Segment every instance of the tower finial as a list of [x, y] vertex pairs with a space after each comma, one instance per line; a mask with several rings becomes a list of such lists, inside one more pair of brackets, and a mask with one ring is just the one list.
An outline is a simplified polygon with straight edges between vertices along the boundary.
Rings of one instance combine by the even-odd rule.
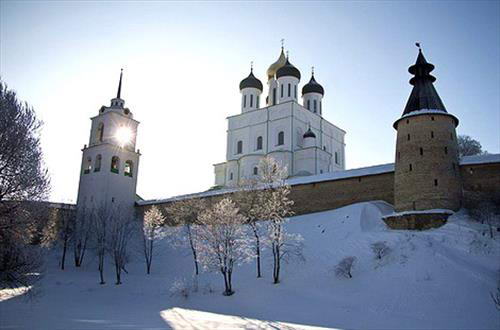
[[121, 70], [118, 89], [117, 96], [117, 98], [121, 98], [121, 88], [122, 82], [123, 68], [121, 68]]
[[251, 61], [250, 65], [251, 63], [251, 73], [253, 73], [253, 61]]
[[421, 50], [421, 43], [420, 42], [416, 42], [415, 44], [418, 48], [420, 52]]
[[281, 41], [281, 46], [283, 52], [284, 49], [284, 43], [285, 39], [282, 38]]
[[314, 76], [314, 66], [311, 67], [312, 76]]
[[288, 61], [289, 58], [289, 51], [287, 50], [286, 53], [286, 57]]

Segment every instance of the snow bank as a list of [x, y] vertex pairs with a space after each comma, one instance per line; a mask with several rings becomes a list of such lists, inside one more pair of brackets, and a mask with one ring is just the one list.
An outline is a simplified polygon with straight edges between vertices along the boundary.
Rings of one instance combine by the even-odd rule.
[[[58, 270], [58, 252], [51, 255], [42, 284], [44, 294], [32, 303], [27, 303], [19, 296], [0, 302], [0, 327], [30, 329], [137, 329], [236, 328], [259, 329], [322, 327], [340, 329], [500, 329], [500, 320], [489, 294], [496, 289], [500, 264], [500, 239], [492, 240], [481, 234], [484, 225], [470, 222], [462, 212], [454, 213], [443, 227], [421, 232], [412, 232], [386, 229], [381, 217], [394, 211], [385, 201], [356, 204], [329, 211], [293, 217], [286, 226], [288, 232], [301, 234], [304, 239], [304, 262], [283, 263], [281, 284], [272, 285], [272, 268], [270, 250], [263, 251], [263, 278], [257, 279], [253, 262], [236, 268], [233, 276], [235, 295], [228, 297], [222, 296], [223, 284], [220, 274], [203, 273], [199, 276], [197, 290], [192, 289], [188, 298], [170, 295], [169, 289], [175, 280], [181, 278], [191, 279], [193, 271], [192, 257], [187, 249], [174, 249], [164, 240], [155, 245], [159, 253], [153, 261], [152, 274], [146, 275], [142, 255], [137, 252], [123, 277], [123, 285], [113, 285], [112, 265], [107, 263], [105, 271], [107, 285], [99, 285], [96, 262], [90, 251], [81, 270], [68, 265], [65, 271]], [[352, 279], [335, 278], [333, 267], [345, 256], [357, 257]], [[384, 240], [392, 251], [385, 259], [377, 260], [370, 248], [371, 244]]]

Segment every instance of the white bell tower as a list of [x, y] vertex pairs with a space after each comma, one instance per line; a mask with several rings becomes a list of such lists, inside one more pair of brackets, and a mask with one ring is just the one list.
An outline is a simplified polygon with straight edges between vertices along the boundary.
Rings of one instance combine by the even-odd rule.
[[121, 97], [121, 90], [123, 69], [120, 75], [117, 97], [112, 99], [109, 107], [103, 106], [99, 109], [99, 114], [91, 119], [92, 120], [89, 142], [82, 150], [82, 161], [77, 202], [77, 206], [87, 208], [116, 206], [126, 214], [134, 215], [135, 210], [134, 206], [136, 198], [136, 187], [140, 154], [136, 148], [136, 135], [139, 122], [133, 119], [133, 116], [129, 109], [124, 107], [125, 102]]

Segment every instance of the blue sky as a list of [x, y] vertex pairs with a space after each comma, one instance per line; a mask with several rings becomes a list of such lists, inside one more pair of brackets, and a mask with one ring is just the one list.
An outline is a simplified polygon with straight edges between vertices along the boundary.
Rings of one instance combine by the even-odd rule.
[[281, 38], [285, 38], [285, 48], [290, 51], [290, 61], [302, 71], [301, 87], [309, 79], [311, 66], [315, 65], [315, 77], [325, 87], [324, 117], [346, 131], [346, 159], [348, 168], [393, 162], [396, 132], [391, 125], [401, 114], [411, 90], [407, 69], [415, 60], [418, 51], [413, 42], [421, 41], [426, 59], [435, 65], [436, 88], [448, 110], [461, 120], [457, 132], [477, 138], [488, 152], [499, 153], [500, 146], [500, 1], [464, 1], [270, 2], [126, 2], [0, 1], [0, 76], [19, 96], [31, 104], [45, 123], [42, 137], [46, 161], [52, 176], [52, 200], [75, 200], [81, 161], [81, 149], [88, 141], [90, 118], [115, 95], [120, 67], [125, 69], [122, 96], [140, 123], [138, 145], [142, 154], [137, 192], [147, 199], [205, 190], [213, 184], [213, 164], [225, 160], [227, 117], [240, 112], [239, 81], [248, 74], [250, 61], [254, 61], [255, 73], [265, 83], [265, 70], [279, 55]]

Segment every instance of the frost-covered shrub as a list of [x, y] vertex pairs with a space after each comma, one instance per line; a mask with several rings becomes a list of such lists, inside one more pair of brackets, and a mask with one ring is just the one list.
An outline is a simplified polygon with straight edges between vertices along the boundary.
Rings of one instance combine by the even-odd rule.
[[173, 296], [182, 297], [187, 299], [189, 297], [191, 290], [190, 286], [188, 282], [185, 278], [179, 278], [181, 279], [176, 279], [172, 284], [169, 290], [170, 291], [170, 295]]
[[357, 258], [353, 256], [349, 256], [344, 258], [335, 266], [335, 273], [337, 277], [353, 278], [352, 277], [352, 272], [355, 261], [356, 262]]
[[371, 249], [374, 253], [377, 259], [381, 259], [389, 254], [391, 251], [390, 247], [389, 247], [385, 241], [380, 241], [372, 244], [371, 245]]

